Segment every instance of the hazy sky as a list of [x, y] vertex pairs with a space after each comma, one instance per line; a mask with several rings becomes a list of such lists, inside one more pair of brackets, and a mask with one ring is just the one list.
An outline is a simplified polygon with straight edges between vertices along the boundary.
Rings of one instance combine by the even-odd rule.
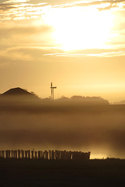
[[125, 0], [85, 0], [81, 1], [77, 0], [14, 0], [0, 0], [0, 80], [0, 91], [1, 93], [12, 87], [16, 87], [18, 86], [33, 91], [41, 97], [46, 97], [50, 96], [50, 82], [53, 81], [58, 88], [56, 91], [56, 97], [78, 95], [93, 96], [91, 95], [101, 96], [112, 101], [116, 101], [125, 99]]

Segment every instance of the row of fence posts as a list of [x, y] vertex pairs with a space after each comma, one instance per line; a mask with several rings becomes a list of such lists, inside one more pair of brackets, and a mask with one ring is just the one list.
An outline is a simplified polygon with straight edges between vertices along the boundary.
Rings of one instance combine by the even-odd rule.
[[62, 151], [56, 150], [42, 151], [26, 150], [1, 150], [0, 153], [0, 158], [3, 159], [35, 159], [52, 160], [86, 160], [90, 159], [90, 152], [86, 152], [70, 151]]

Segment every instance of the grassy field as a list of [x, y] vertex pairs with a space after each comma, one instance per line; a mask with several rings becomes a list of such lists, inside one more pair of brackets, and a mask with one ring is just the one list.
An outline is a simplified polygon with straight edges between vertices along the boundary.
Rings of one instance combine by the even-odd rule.
[[115, 186], [119, 187], [121, 186], [125, 186], [125, 160], [100, 160], [78, 161], [51, 161], [43, 160], [45, 161], [39, 160], [0, 160], [0, 186], [3, 187], [9, 186], [18, 187], [33, 187], [31, 186], [40, 187], [47, 187], [51, 186], [58, 187], [63, 187], [77, 186], [75, 187], [84, 186], [101, 186], [99, 187], [108, 186]]

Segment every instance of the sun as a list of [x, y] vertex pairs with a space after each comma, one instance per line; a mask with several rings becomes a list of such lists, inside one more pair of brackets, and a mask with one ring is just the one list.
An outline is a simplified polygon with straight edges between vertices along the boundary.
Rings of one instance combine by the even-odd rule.
[[108, 11], [100, 11], [92, 7], [73, 7], [69, 8], [57, 8], [51, 9], [45, 17], [45, 19], [46, 23], [52, 26], [54, 31], [52, 35], [52, 36], [54, 40], [55, 44], [65, 51], [72, 50], [92, 49], [95, 48], [105, 48], [106, 46], [106, 42], [110, 41], [111, 32], [113, 24], [113, 15]]

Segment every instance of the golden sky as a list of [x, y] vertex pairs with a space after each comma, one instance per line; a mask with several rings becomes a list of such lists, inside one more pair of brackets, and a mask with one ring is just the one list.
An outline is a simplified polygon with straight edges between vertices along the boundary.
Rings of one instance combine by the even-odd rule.
[[77, 95], [90, 96], [101, 96], [111, 101], [112, 102], [121, 100], [125, 100], [125, 0], [119, 0], [55, 0], [0, 0], [0, 79], [1, 77], [0, 87], [1, 93], [10, 88], [19, 86], [20, 87], [28, 89], [28, 91], [33, 91], [41, 97], [50, 97], [50, 82], [53, 81], [58, 88], [56, 91], [56, 97]]

